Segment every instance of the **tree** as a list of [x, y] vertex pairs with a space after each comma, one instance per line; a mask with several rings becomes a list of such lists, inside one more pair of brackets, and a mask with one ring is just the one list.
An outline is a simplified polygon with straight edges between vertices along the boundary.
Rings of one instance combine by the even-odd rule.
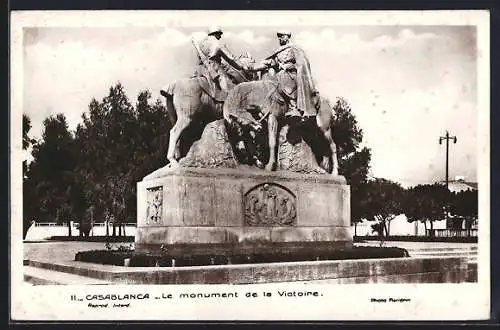
[[363, 131], [359, 127], [350, 105], [346, 99], [339, 97], [333, 107], [335, 118], [334, 122], [332, 126], [335, 141], [337, 145], [337, 151], [341, 159], [357, 151], [360, 144], [363, 138]]
[[23, 239], [25, 239], [29, 229], [35, 219], [37, 207], [37, 197], [34, 185], [31, 180], [24, 179], [23, 182]]
[[432, 234], [434, 221], [440, 221], [444, 219], [446, 207], [450, 200], [450, 192], [445, 186], [436, 183], [431, 185], [429, 184], [416, 186], [407, 190], [403, 205], [403, 210], [409, 222], [419, 221], [423, 223], [427, 233], [427, 224], [429, 224]]
[[354, 226], [354, 236], [357, 236], [357, 225], [362, 222], [369, 217], [369, 212], [368, 185], [366, 181], [362, 181], [355, 185], [351, 185], [351, 222]]
[[71, 205], [69, 192], [69, 188], [72, 184], [72, 172], [75, 166], [75, 155], [76, 151], [73, 144], [74, 141], [71, 133], [68, 129], [68, 125], [65, 117], [62, 113], [55, 116], [51, 116], [45, 119], [43, 123], [44, 127], [41, 141], [33, 145], [33, 159], [28, 168], [26, 180], [26, 186], [34, 188], [34, 195], [30, 203], [34, 203], [32, 210], [37, 209], [36, 214], [38, 218], [47, 221], [67, 221], [69, 225], [70, 217], [68, 216]]
[[27, 114], [23, 114], [23, 150], [26, 150], [37, 141], [31, 138], [30, 138], [28, 134], [32, 127], [31, 124], [31, 120]]
[[[27, 160], [23, 160], [23, 239], [25, 239], [28, 231], [32, 223], [35, 213], [37, 202], [37, 198], [35, 188], [32, 181], [28, 179], [28, 169]], [[27, 114], [23, 114], [23, 150], [26, 151], [32, 144], [37, 142], [35, 140], [30, 138], [28, 134], [31, 128], [31, 121]]]
[[[83, 115], [83, 124], [78, 125], [76, 132], [76, 142], [82, 152], [80, 156], [77, 177], [83, 179], [81, 184], [83, 194], [87, 202], [86, 207], [94, 206], [93, 217], [105, 218], [105, 213], [114, 207], [113, 202], [117, 195], [123, 192], [116, 187], [129, 186], [129, 182], [124, 181], [130, 167], [133, 167], [134, 142], [138, 139], [136, 130], [137, 122], [136, 116], [121, 84], [117, 84], [111, 87], [107, 96], [103, 98], [102, 102], [92, 99], [89, 105], [89, 113]], [[116, 221], [112, 224], [116, 225]]]
[[465, 220], [465, 228], [470, 229], [473, 223], [477, 220], [478, 216], [478, 191], [469, 189], [470, 190], [461, 191], [456, 193], [452, 195], [451, 199], [450, 208], [450, 212], [452, 216], [461, 219]]
[[368, 181], [366, 184], [366, 218], [370, 221], [376, 221], [378, 226], [373, 229], [380, 229], [381, 235], [390, 236], [390, 223], [397, 215], [401, 214], [403, 210], [402, 206], [404, 193], [404, 189], [397, 183], [384, 179], [379, 178], [372, 181]]
[[69, 188], [70, 192], [70, 203], [71, 207], [72, 215], [79, 220], [78, 228], [79, 230], [79, 236], [84, 236], [85, 233], [88, 237], [88, 231], [86, 220], [87, 201], [82, 182], [77, 178], [73, 178], [71, 187]]
[[[110, 87], [109, 92], [100, 102], [94, 98], [90, 101], [87, 112], [82, 115], [82, 121], [77, 127], [74, 134], [68, 130], [66, 119], [63, 115], [50, 116], [44, 122], [43, 138], [38, 142], [29, 139], [28, 134], [31, 124], [27, 115], [23, 119], [23, 146], [33, 145], [33, 160], [29, 166], [25, 165], [24, 196], [25, 220], [36, 218], [45, 221], [68, 222], [72, 219], [79, 219], [80, 235], [87, 233], [94, 219], [104, 219], [113, 225], [115, 234], [118, 225], [118, 234], [125, 233], [123, 228], [125, 221], [136, 220], [136, 183], [153, 170], [166, 165], [166, 151], [168, 147], [168, 134], [171, 127], [166, 108], [159, 99], [151, 103], [151, 94], [148, 90], [139, 93], [135, 107], [130, 103], [122, 85], [118, 83]], [[24, 226], [29, 228], [30, 221]]]
[[78, 126], [76, 132], [76, 141], [78, 148], [83, 151], [79, 160], [78, 175], [82, 180], [85, 194], [89, 206], [94, 206], [93, 217], [103, 219], [114, 227], [111, 235], [116, 235], [116, 230], [118, 226], [118, 236], [124, 233], [124, 224], [127, 219], [136, 219], [136, 183], [153, 170], [166, 165], [166, 152], [168, 145], [168, 134], [170, 126], [166, 109], [159, 100], [151, 104], [151, 94], [148, 90], [139, 93], [135, 107], [130, 103], [122, 85], [118, 83], [109, 89], [109, 94], [99, 102], [95, 98], [90, 101], [88, 114], [82, 115], [83, 123]]
[[338, 98], [333, 108], [335, 115], [335, 120], [332, 126], [332, 130], [337, 148], [337, 152], [339, 160], [339, 174], [344, 176], [351, 189], [351, 221], [355, 227], [355, 235], [357, 228], [357, 224], [361, 222], [368, 217], [368, 208], [367, 200], [368, 196], [367, 183], [367, 178], [371, 156], [371, 150], [365, 147], [360, 148], [363, 138], [363, 131], [358, 127], [358, 123], [348, 102], [343, 98]]

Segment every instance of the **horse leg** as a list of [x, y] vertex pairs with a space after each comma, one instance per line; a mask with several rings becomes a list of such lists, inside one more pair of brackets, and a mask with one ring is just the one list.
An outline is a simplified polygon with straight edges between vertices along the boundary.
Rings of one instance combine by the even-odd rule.
[[251, 136], [249, 138], [250, 142], [248, 142], [247, 147], [250, 152], [251, 157], [253, 161], [253, 162], [258, 168], [262, 169], [266, 166], [261, 161], [258, 156], [258, 153], [257, 148], [255, 144], [256, 134], [253, 130], [249, 135]]
[[323, 156], [322, 166], [325, 170], [333, 175], [337, 175], [338, 173], [338, 167], [337, 150], [336, 145], [333, 139], [331, 129], [330, 127], [324, 131], [323, 132], [324, 136], [328, 143], [331, 153], [332, 167], [330, 172], [330, 161], [328, 156]]
[[174, 166], [179, 165], [175, 155], [178, 155], [178, 145], [179, 139], [181, 135], [185, 128], [187, 128], [190, 123], [189, 119], [185, 117], [180, 117], [170, 131], [168, 150], [167, 154], [167, 158], [170, 162], [170, 166]]
[[321, 168], [322, 168], [328, 173], [332, 172], [331, 171], [330, 161], [330, 157], [326, 155], [323, 155], [323, 156], [320, 166], [321, 164]]
[[278, 130], [278, 122], [276, 116], [270, 113], [268, 116], [268, 132], [269, 154], [269, 159], [268, 163], [265, 168], [266, 170], [270, 171], [274, 171], [276, 167], [276, 149]]

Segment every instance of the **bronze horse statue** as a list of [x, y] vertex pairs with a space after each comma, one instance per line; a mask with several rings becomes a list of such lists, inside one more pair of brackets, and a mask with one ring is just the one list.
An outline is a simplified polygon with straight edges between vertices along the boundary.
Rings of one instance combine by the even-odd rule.
[[[266, 170], [272, 171], [276, 169], [277, 162], [276, 158], [279, 127], [284, 122], [287, 109], [286, 103], [280, 94], [277, 81], [271, 78], [273, 76], [266, 76], [261, 80], [241, 83], [237, 85], [230, 91], [226, 100], [223, 106], [223, 116], [227, 123], [234, 125], [250, 125], [258, 129], [263, 126], [267, 125], [269, 156], [268, 162], [265, 166]], [[337, 148], [332, 135], [332, 125], [334, 118], [334, 114], [331, 106], [329, 102], [326, 98], [320, 97], [319, 106], [315, 120], [314, 126], [318, 128], [323, 142], [326, 142], [328, 152], [323, 152], [320, 162], [320, 166], [327, 172], [337, 176], [338, 168]]]
[[[207, 123], [218, 119], [222, 119], [222, 100], [216, 100], [212, 97], [203, 89], [202, 82], [203, 77], [191, 77], [177, 80], [171, 83], [161, 90], [160, 94], [166, 98], [168, 118], [173, 126], [170, 131], [169, 142], [167, 154], [167, 158], [170, 162], [169, 166], [176, 166], [181, 155], [180, 153], [179, 144], [181, 137], [188, 129], [197, 124], [203, 128]], [[229, 89], [242, 82], [249, 81], [256, 79], [256, 73], [238, 71], [235, 69], [227, 66], [227, 72], [230, 78], [230, 84]], [[248, 53], [245, 55], [241, 55], [236, 59], [239, 64], [243, 66], [247, 66], [256, 62]]]

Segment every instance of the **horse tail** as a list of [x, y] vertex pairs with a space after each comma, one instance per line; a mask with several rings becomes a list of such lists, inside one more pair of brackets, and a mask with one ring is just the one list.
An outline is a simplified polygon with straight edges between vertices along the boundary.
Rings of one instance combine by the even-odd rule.
[[174, 104], [173, 99], [173, 95], [169, 95], [166, 99], [167, 103], [167, 114], [170, 122], [172, 126], [176, 123], [177, 119], [177, 115]]
[[240, 105], [239, 98], [240, 95], [239, 90], [239, 86], [241, 85], [236, 85], [228, 94], [225, 101], [224, 100], [223, 109], [223, 117], [229, 124], [231, 121], [231, 116], [230, 116], [233, 111], [237, 111]]
[[168, 84], [165, 88], [160, 91], [160, 94], [166, 98], [167, 112], [168, 118], [172, 126], [176, 123], [177, 119], [177, 115], [175, 107], [173, 100], [175, 88], [175, 83]]

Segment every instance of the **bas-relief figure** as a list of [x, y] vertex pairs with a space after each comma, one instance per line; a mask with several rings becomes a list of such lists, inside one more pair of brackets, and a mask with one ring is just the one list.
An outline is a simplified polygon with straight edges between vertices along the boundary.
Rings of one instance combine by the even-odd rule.
[[284, 187], [279, 185], [266, 183], [253, 188], [245, 196], [245, 221], [247, 225], [252, 226], [272, 225], [281, 226], [292, 226], [296, 224], [296, 197]]
[[163, 196], [163, 186], [153, 187], [147, 189], [147, 205], [146, 222], [149, 224], [157, 224], [161, 223], [162, 218]]

